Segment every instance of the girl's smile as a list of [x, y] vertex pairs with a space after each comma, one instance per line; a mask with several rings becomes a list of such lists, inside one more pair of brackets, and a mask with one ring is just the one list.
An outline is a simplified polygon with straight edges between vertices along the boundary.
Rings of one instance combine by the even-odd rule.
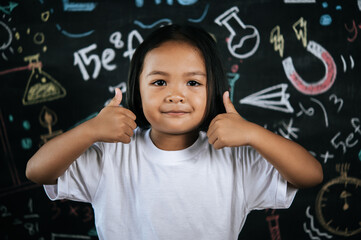
[[152, 128], [151, 136], [157, 135], [157, 139], [161, 135], [169, 137], [174, 136], [186, 136], [189, 140], [189, 134], [194, 135], [203, 121], [205, 116], [207, 103], [207, 76], [203, 57], [197, 48], [188, 43], [179, 41], [169, 41], [162, 44], [158, 47], [148, 52], [144, 60], [143, 67], [140, 77], [140, 93], [142, 101], [142, 107], [145, 116]]

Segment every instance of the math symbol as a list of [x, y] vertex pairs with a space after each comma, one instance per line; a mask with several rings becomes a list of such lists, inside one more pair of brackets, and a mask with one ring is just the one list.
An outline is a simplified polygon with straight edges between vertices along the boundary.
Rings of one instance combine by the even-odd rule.
[[354, 19], [352, 22], [352, 26], [349, 28], [347, 24], [345, 24], [345, 27], [347, 31], [351, 34], [352, 34], [352, 36], [347, 38], [348, 41], [350, 42], [354, 42], [356, 39], [358, 35], [358, 28], [361, 29], [361, 25], [360, 23], [357, 27]]
[[288, 139], [291, 139], [291, 136], [295, 138], [296, 140], [298, 137], [299, 136], [295, 133], [299, 131], [299, 129], [297, 128], [292, 126], [293, 124], [293, 120], [292, 117], [287, 125], [286, 122], [282, 122], [282, 125], [284, 129], [280, 128], [278, 130], [280, 134], [284, 137]]

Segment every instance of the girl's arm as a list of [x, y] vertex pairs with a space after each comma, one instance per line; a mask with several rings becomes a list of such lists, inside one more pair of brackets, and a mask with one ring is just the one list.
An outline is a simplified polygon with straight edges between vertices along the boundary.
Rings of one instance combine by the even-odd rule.
[[129, 143], [136, 125], [135, 121], [136, 117], [130, 110], [123, 108], [119, 106], [122, 100], [122, 94], [120, 90], [116, 88], [116, 95], [112, 100], [96, 117], [49, 141], [40, 148], [27, 163], [26, 172], [27, 178], [34, 182], [42, 184], [56, 184], [57, 178], [63, 174], [73, 162], [93, 144], [98, 141], [109, 142], [118, 142]]
[[298, 144], [274, 133], [256, 124], [247, 121], [239, 115], [229, 98], [229, 94], [227, 91], [223, 97], [224, 104], [227, 112], [225, 114], [221, 114], [214, 118], [209, 127], [207, 134], [210, 143], [217, 149], [225, 147], [231, 147], [249, 145], [256, 149], [260, 154], [272, 164], [289, 183], [298, 188], [310, 187], [322, 182], [323, 178], [322, 166], [308, 151]]

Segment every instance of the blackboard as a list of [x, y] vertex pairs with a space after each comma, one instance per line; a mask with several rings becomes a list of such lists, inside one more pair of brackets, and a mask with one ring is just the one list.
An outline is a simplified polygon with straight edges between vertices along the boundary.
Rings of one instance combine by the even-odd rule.
[[115, 87], [119, 87], [126, 94], [126, 81], [129, 62], [134, 50], [145, 37], [156, 28], [169, 23], [188, 23], [203, 27], [216, 38], [223, 60], [231, 88], [231, 98], [240, 114], [247, 119], [301, 144], [319, 160], [324, 170], [324, 182], [313, 188], [300, 190], [290, 208], [285, 210], [270, 209], [251, 212], [238, 239], [361, 239], [361, 221], [361, 74], [361, 4], [361, 0], [244, 0], [240, 1], [170, 0], [131, 0], [127, 1], [103, 0], [48, 0], [6, 1], [2, 0], [0, 6], [0, 155], [0, 239], [97, 239], [92, 208], [88, 204], [66, 201], [51, 202], [46, 196], [42, 187], [27, 180], [24, 173], [27, 161], [43, 143], [96, 115], [113, 95]]

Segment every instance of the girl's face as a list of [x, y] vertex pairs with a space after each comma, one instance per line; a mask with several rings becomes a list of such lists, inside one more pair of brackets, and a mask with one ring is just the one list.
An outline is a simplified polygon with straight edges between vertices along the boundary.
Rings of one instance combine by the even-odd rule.
[[177, 41], [169, 41], [162, 44], [158, 47], [148, 52], [144, 60], [143, 69], [140, 75], [140, 93], [144, 115], [152, 127], [152, 131], [165, 134], [186, 134], [198, 129], [205, 117], [207, 101], [207, 81], [206, 70], [203, 57], [197, 48], [188, 43]]

